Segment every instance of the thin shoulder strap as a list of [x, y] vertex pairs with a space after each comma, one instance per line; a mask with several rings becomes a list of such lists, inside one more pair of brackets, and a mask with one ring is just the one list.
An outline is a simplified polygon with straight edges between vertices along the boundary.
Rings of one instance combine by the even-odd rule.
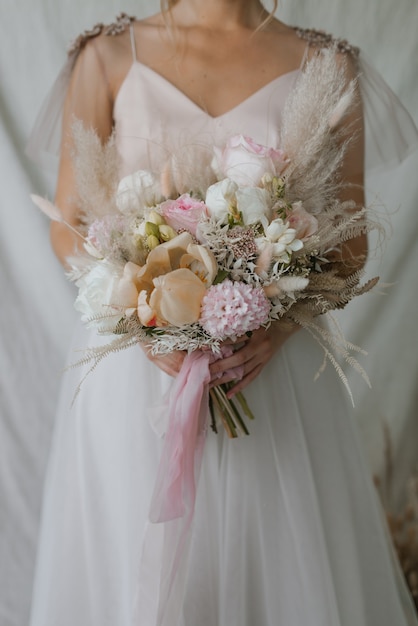
[[308, 41], [306, 43], [303, 54], [301, 60], [299, 68], [302, 72], [309, 58], [309, 52], [311, 47]]
[[130, 23], [129, 30], [130, 28], [130, 36], [132, 52], [133, 61], [137, 63], [137, 57], [136, 44], [133, 23]]

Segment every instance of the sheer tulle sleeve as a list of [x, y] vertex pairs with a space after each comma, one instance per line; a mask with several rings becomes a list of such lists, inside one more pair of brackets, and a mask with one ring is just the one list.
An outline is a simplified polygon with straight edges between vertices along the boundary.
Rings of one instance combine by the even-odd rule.
[[61, 136], [58, 147], [62, 152], [71, 130], [74, 119], [81, 120], [86, 127], [94, 129], [103, 141], [112, 133], [113, 119], [113, 102], [112, 89], [110, 85], [109, 74], [103, 55], [99, 49], [98, 40], [90, 41], [78, 56], [72, 70], [63, 107], [61, 130]]
[[[57, 146], [60, 156], [56, 195], [56, 202], [67, 222], [78, 225], [80, 217], [79, 205], [76, 188], [73, 157], [74, 153], [73, 128], [75, 120], [80, 120], [86, 128], [94, 130], [104, 142], [112, 132], [113, 124], [112, 114], [113, 106], [112, 94], [102, 57], [98, 49], [97, 40], [89, 42], [77, 57], [73, 65], [65, 91], [65, 97], [62, 107], [60, 139]], [[57, 141], [58, 135], [56, 131], [50, 135], [51, 140]]]
[[70, 55], [58, 76], [40, 111], [27, 146], [27, 154], [43, 166], [57, 168], [62, 148], [67, 140], [73, 122], [75, 118], [82, 120], [86, 125], [95, 129], [102, 138], [110, 134], [112, 126], [112, 114], [113, 104], [111, 91], [103, 60], [97, 48], [96, 41], [90, 41], [81, 52], [77, 51]]
[[47, 168], [52, 168], [57, 167], [61, 142], [63, 109], [70, 80], [71, 75], [77, 56], [76, 54], [72, 54], [67, 59], [44, 102], [38, 114], [26, 148], [26, 153], [30, 158], [41, 166]]
[[112, 119], [113, 107], [113, 98], [121, 73], [127, 72], [127, 66], [131, 60], [129, 48], [129, 25], [136, 19], [122, 12], [111, 25], [98, 24], [81, 34], [71, 45], [67, 59], [44, 102], [36, 119], [26, 150], [29, 157], [44, 167], [56, 170], [60, 156], [65, 130], [70, 120], [76, 117], [95, 128], [102, 137], [109, 132], [109, 123]]
[[364, 57], [361, 51], [357, 63], [359, 85], [363, 106], [363, 113], [365, 129], [365, 163], [366, 171], [374, 170], [386, 166], [393, 166], [398, 164], [414, 150], [418, 148], [418, 130], [411, 116], [400, 101], [381, 76]]

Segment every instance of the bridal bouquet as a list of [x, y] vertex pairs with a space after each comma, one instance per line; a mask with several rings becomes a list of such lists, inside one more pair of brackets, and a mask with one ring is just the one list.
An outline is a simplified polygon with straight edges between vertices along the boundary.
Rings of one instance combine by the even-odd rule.
[[[321, 101], [312, 94], [318, 75], [312, 62], [289, 99], [283, 115], [280, 147], [263, 146], [250, 137], [235, 134], [223, 146], [215, 147], [190, 171], [174, 153], [160, 172], [141, 170], [117, 181], [117, 153], [113, 138], [104, 148], [95, 134], [76, 123], [74, 127], [76, 179], [85, 224], [79, 234], [84, 240], [85, 255], [70, 259], [70, 277], [79, 288], [75, 306], [88, 326], [115, 337], [108, 345], [87, 349], [85, 359], [95, 365], [109, 353], [144, 341], [155, 354], [184, 349], [189, 353], [204, 349], [217, 358], [232, 351], [231, 344], [223, 345], [224, 340], [235, 340], [275, 321], [301, 325], [314, 334], [347, 386], [346, 378], [335, 357], [341, 355], [356, 368], [362, 370], [351, 354], [353, 347], [339, 334], [333, 335], [316, 322], [317, 315], [342, 307], [354, 297], [372, 288], [376, 279], [360, 287], [360, 272], [344, 268], [342, 263], [330, 262], [328, 256], [347, 241], [373, 228], [366, 209], [338, 200], [337, 172], [346, 148], [338, 126], [353, 102], [354, 85], [344, 86], [335, 64], [327, 61], [328, 85]], [[248, 432], [239, 410], [252, 417], [242, 393], [237, 395], [239, 408], [227, 398], [225, 386], [211, 389], [211, 401], [230, 436]], [[44, 199], [33, 195], [34, 202], [52, 218], [63, 222], [59, 209]]]
[[[358, 348], [348, 343], [335, 325], [332, 333], [318, 322], [319, 315], [344, 306], [353, 298], [374, 286], [376, 278], [361, 286], [360, 263], [345, 263], [339, 253], [347, 242], [376, 228], [366, 208], [340, 200], [339, 170], [349, 141], [342, 123], [355, 98], [355, 83], [347, 84], [332, 50], [310, 59], [286, 101], [276, 146], [264, 146], [257, 138], [240, 135], [226, 137], [224, 144], [202, 150], [202, 146], [184, 145], [180, 151], [173, 150], [159, 171], [139, 170], [119, 181], [120, 165], [114, 137], [104, 146], [93, 131], [84, 129], [81, 123], [74, 124], [74, 167], [82, 225], [75, 231], [83, 239], [85, 252], [69, 260], [71, 278], [79, 288], [75, 305], [86, 324], [111, 337], [109, 344], [88, 348], [81, 363], [90, 364], [92, 370], [107, 354], [144, 342], [155, 354], [184, 349], [188, 353], [153, 426], [164, 424], [164, 443], [151, 502], [148, 529], [143, 545], [155, 545], [154, 524], [164, 524], [161, 547], [164, 566], [158, 612], [169, 620], [180, 605], [175, 601], [184, 580], [197, 488], [211, 406], [231, 437], [248, 432], [241, 413], [252, 416], [241, 394], [234, 403], [220, 385], [209, 389], [211, 360], [229, 355], [245, 336], [272, 323], [301, 325], [319, 341], [326, 359], [330, 360], [349, 390], [348, 384], [337, 358], [341, 357], [366, 376], [352, 353]], [[64, 221], [59, 209], [41, 197], [33, 196], [35, 203], [54, 220]], [[149, 578], [148, 561], [141, 574], [143, 581]], [[232, 375], [240, 379], [239, 367]]]

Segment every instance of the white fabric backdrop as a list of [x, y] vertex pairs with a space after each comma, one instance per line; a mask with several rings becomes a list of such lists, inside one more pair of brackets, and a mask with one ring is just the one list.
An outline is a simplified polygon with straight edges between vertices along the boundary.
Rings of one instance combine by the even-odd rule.
[[[28, 198], [30, 192], [53, 196], [54, 181], [28, 161], [22, 152], [38, 109], [65, 57], [65, 46], [70, 39], [97, 21], [112, 21], [115, 14], [122, 10], [140, 17], [156, 11], [159, 2], [126, 0], [122, 6], [115, 0], [97, 0], [86, 3], [82, 0], [2, 0], [0, 7], [1, 36], [0, 41], [0, 152], [1, 156], [0, 231], [1, 342], [0, 364], [0, 623], [4, 626], [23, 626], [27, 624], [43, 481], [61, 369], [75, 316], [72, 307], [73, 293], [49, 247], [47, 220], [32, 206]], [[382, 423], [387, 423], [392, 436], [395, 467], [393, 482], [394, 503], [401, 498], [405, 479], [415, 466], [418, 449], [417, 377], [418, 359], [416, 324], [418, 309], [416, 268], [418, 263], [418, 222], [416, 218], [418, 155], [414, 154], [395, 173], [375, 175], [369, 178], [370, 198], [377, 192], [388, 208], [399, 210], [393, 215], [394, 234], [388, 242], [382, 262], [372, 261], [369, 265], [370, 275], [378, 271], [385, 281], [394, 283], [386, 296], [370, 295], [353, 304], [340, 316], [348, 337], [368, 350], [370, 355], [364, 362], [373, 384], [370, 392], [360, 380], [353, 379], [352, 385], [356, 400], [356, 410], [373, 471], [382, 475], [384, 466]], [[310, 0], [282, 0], [278, 16], [289, 23], [323, 28], [360, 45], [418, 121], [418, 41], [416, 37], [418, 5], [415, 0]]]

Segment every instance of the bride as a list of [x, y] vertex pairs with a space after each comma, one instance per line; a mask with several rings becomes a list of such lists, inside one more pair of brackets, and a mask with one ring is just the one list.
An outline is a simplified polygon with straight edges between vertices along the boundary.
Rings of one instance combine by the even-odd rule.
[[[168, 594], [164, 592], [167, 574], [163, 534], [149, 522], [149, 507], [163, 444], [152, 428], [150, 416], [180, 370], [185, 352], [155, 356], [140, 346], [109, 356], [85, 382], [74, 405], [70, 402], [82, 374], [76, 369], [65, 374], [45, 490], [43, 517], [34, 590], [31, 626], [301, 626], [400, 626], [417, 623], [391, 551], [367, 467], [361, 453], [349, 405], [335, 371], [324, 372], [317, 383], [312, 380], [322, 360], [320, 349], [306, 331], [294, 326], [291, 331], [278, 322], [244, 340], [234, 354], [211, 365], [212, 383], [230, 382], [230, 369], [242, 367], [243, 377], [233, 385], [232, 394], [243, 390], [256, 415], [249, 437], [230, 442], [224, 433], [207, 435], [189, 551]], [[359, 73], [358, 51], [347, 43], [316, 32], [289, 27], [273, 17], [258, 0], [171, 0], [158, 14], [140, 22], [123, 14], [115, 24], [87, 32], [76, 41], [70, 57], [71, 76], [65, 98], [60, 163], [56, 199], [66, 221], [78, 228], [82, 222], [75, 186], [71, 129], [74, 118], [80, 119], [105, 142], [115, 128], [121, 177], [138, 169], [160, 170], [171, 151], [196, 147], [191, 158], [199, 158], [199, 149], [223, 143], [232, 134], [248, 135], [263, 145], [278, 146], [281, 114], [286, 100], [312, 58], [325, 46], [334, 49], [337, 63], [348, 80]], [[360, 92], [356, 107], [346, 122], [352, 134], [341, 171], [345, 197], [363, 206], [364, 132]], [[80, 244], [63, 224], [52, 222], [51, 243], [64, 266]], [[361, 268], [367, 254], [367, 241], [363, 235], [332, 254]], [[98, 345], [101, 339], [81, 327], [75, 332], [74, 347]]]

